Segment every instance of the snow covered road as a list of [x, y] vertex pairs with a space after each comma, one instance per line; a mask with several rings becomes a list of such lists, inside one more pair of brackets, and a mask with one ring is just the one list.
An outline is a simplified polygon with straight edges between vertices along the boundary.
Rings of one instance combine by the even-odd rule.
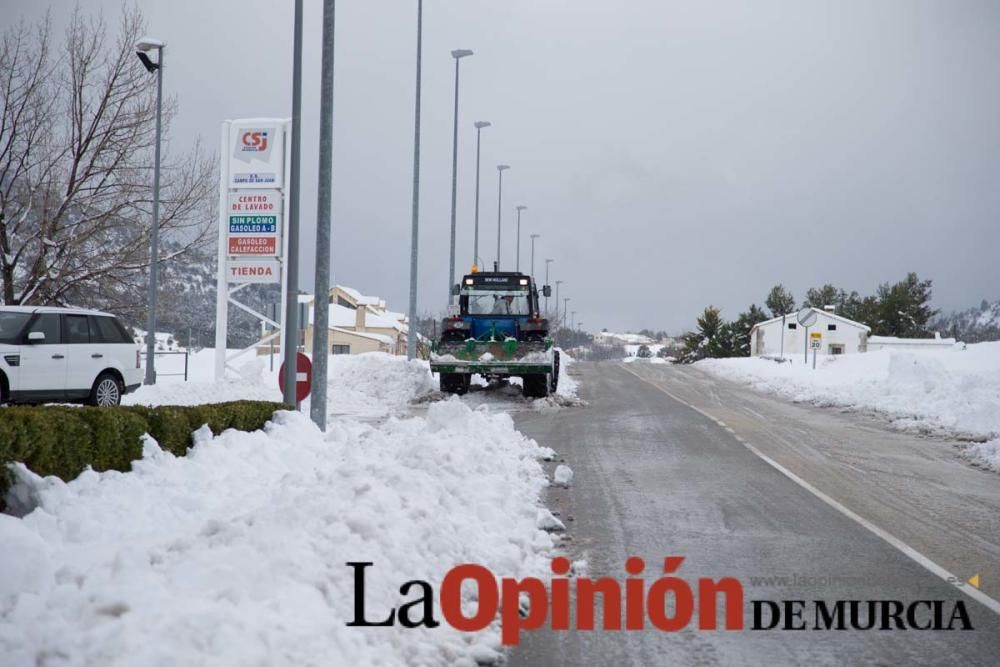
[[[1000, 581], [1000, 491], [995, 474], [971, 468], [950, 452], [932, 454], [929, 446], [907, 453], [904, 444], [920, 440], [820, 409], [753, 394], [739, 386], [687, 367], [635, 363], [626, 365], [580, 363], [581, 397], [589, 402], [586, 410], [561, 412], [550, 417], [524, 412], [515, 416], [519, 430], [554, 447], [572, 463], [574, 479], [572, 488], [549, 487], [545, 502], [568, 522], [571, 556], [588, 561], [587, 576], [623, 579], [626, 557], [641, 556], [647, 564], [661, 562], [665, 555], [686, 556], [680, 576], [687, 578], [735, 576], [743, 581], [747, 599], [796, 600], [967, 600], [976, 631], [706, 632], [689, 627], [683, 632], [531, 632], [510, 656], [511, 667], [598, 665], [698, 665], [995, 664], [1000, 648], [1000, 617], [774, 469], [740, 443], [725, 428], [663, 392], [661, 386], [716, 417], [829, 494], [905, 538], [965, 577], [979, 571], [986, 590], [996, 595]], [[646, 586], [661, 575], [658, 567], [646, 567]]]

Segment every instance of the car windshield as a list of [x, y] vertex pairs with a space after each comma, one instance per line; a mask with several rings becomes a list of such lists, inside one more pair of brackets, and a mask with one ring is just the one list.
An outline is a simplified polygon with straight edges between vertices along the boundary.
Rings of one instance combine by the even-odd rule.
[[0, 343], [5, 343], [10, 344], [18, 342], [18, 337], [27, 323], [31, 316], [31, 313], [19, 312], [6, 312], [0, 311]]
[[468, 315], [530, 315], [530, 305], [527, 291], [521, 290], [474, 290], [466, 290], [463, 294], [468, 297]]

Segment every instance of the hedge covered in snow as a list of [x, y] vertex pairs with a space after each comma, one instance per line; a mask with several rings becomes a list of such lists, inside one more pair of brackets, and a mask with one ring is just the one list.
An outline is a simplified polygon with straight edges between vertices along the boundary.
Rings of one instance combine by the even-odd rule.
[[[283, 409], [283, 404], [258, 401], [237, 401], [225, 403], [185, 406], [150, 406], [84, 407], [56, 405], [12, 406], [0, 410], [0, 466], [16, 462], [23, 462], [28, 469], [41, 476], [53, 475], [65, 481], [74, 480], [88, 465], [97, 471], [113, 470], [128, 471], [133, 461], [143, 458], [142, 436], [148, 432], [163, 449], [181, 457], [193, 443], [192, 432], [205, 425], [216, 435], [230, 428], [242, 431], [260, 430], [277, 410]], [[4, 468], [0, 473], [0, 512], [3, 508], [3, 496], [10, 482], [8, 471]]]

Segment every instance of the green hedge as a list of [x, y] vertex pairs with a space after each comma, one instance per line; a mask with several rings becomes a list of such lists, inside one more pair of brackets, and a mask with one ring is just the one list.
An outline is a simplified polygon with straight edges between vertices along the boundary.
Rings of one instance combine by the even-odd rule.
[[157, 406], [77, 407], [53, 405], [31, 406], [11, 406], [0, 409], [0, 512], [3, 508], [3, 497], [12, 480], [6, 464], [20, 461], [39, 476], [54, 475], [66, 481], [73, 479], [89, 465], [96, 471], [112, 470], [129, 471], [132, 461], [142, 457], [141, 436], [146, 432], [156, 439], [162, 449], [179, 456], [185, 455], [192, 442], [192, 432], [206, 424], [215, 435], [229, 428], [245, 431], [260, 430], [276, 410], [286, 409], [283, 404], [258, 401], [237, 401], [224, 403], [189, 406]]

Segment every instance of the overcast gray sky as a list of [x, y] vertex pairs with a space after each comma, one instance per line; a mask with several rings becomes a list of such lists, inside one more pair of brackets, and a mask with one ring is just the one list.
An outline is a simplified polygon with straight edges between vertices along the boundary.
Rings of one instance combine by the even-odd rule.
[[[471, 263], [476, 119], [494, 122], [483, 132], [481, 255], [491, 261], [496, 247], [496, 163], [505, 162], [502, 265], [512, 266], [514, 205], [528, 205], [522, 219], [522, 269], [528, 263], [528, 233], [539, 233], [536, 262], [552, 257], [552, 276], [587, 329], [663, 328], [679, 333], [710, 302], [732, 318], [781, 281], [800, 299], [808, 287], [828, 282], [865, 293], [912, 270], [934, 281], [935, 306], [960, 309], [1000, 295], [1000, 2], [987, 1], [675, 2], [660, 0], [425, 0], [419, 309], [439, 312], [446, 301], [450, 198], [453, 48], [473, 48], [475, 55], [462, 61], [459, 162], [459, 272]], [[333, 270], [337, 281], [386, 298], [393, 308], [404, 311], [408, 295], [416, 0], [339, 0], [337, 9]], [[199, 136], [215, 147], [223, 118], [291, 115], [292, 0], [140, 0], [151, 34], [168, 42], [164, 87], [181, 105], [171, 140], [179, 150]], [[303, 150], [303, 288], [311, 290], [316, 186], [321, 0], [306, 0]], [[65, 0], [0, 0], [4, 28], [21, 15], [33, 20], [48, 6], [63, 14], [71, 4]], [[116, 18], [119, 0], [81, 0], [81, 7]]]

